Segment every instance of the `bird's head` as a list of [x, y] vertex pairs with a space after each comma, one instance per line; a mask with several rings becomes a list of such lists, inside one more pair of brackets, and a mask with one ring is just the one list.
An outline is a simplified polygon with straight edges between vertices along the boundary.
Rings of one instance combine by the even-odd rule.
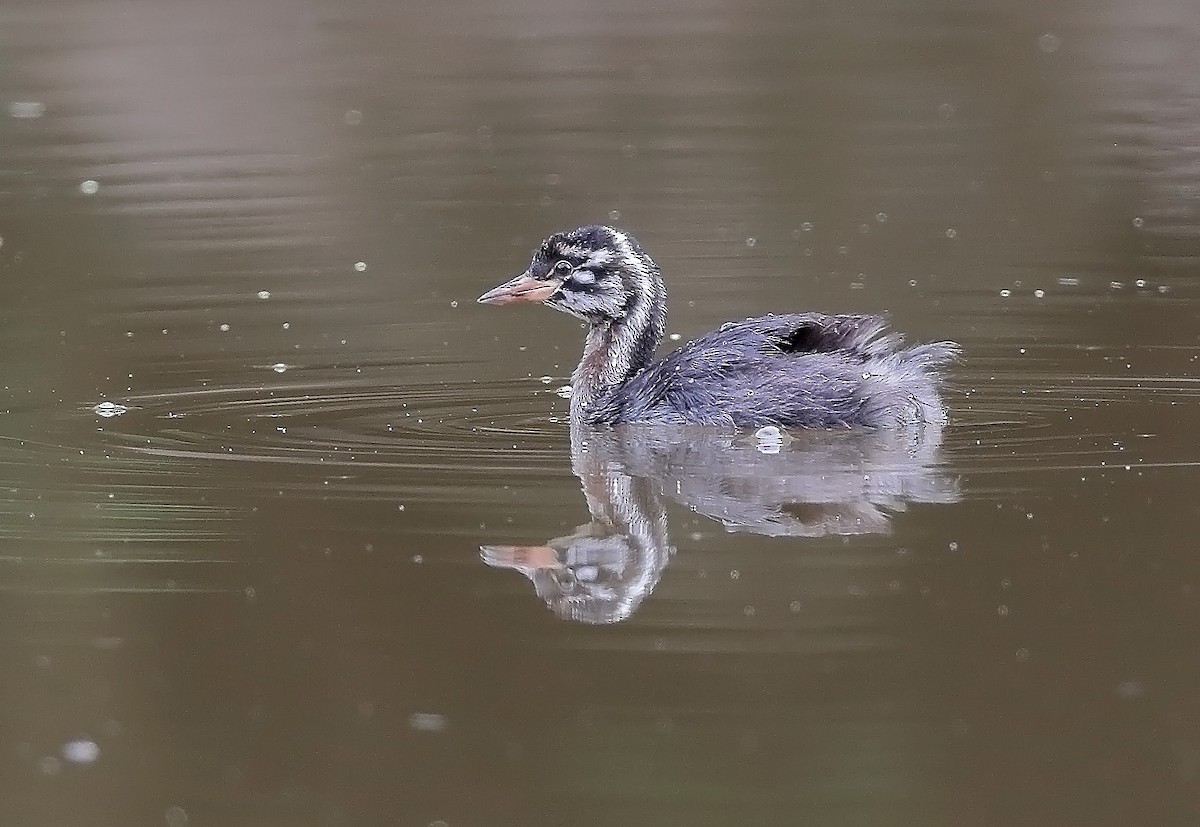
[[590, 225], [551, 235], [534, 252], [530, 265], [525, 272], [479, 297], [480, 303], [503, 304], [519, 302], [540, 302], [596, 325], [622, 320], [636, 308], [662, 304], [665, 297], [658, 268], [633, 237], [615, 228], [597, 225]]

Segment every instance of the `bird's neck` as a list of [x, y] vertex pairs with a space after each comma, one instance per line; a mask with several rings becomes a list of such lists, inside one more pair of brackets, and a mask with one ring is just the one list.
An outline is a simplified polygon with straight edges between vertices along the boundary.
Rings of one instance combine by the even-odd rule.
[[585, 340], [583, 356], [572, 377], [571, 411], [573, 420], [581, 420], [591, 406], [608, 393], [638, 373], [650, 364], [665, 332], [666, 311], [665, 290], [658, 273], [646, 282], [647, 289], [635, 293], [621, 318], [591, 324]]

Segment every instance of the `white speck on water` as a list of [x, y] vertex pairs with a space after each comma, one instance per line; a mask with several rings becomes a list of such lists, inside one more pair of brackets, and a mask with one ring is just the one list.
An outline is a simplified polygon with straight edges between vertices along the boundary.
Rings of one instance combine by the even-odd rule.
[[290, 322], [286, 322], [281, 325], [282, 329], [286, 330], [290, 329]]
[[541, 377], [539, 381], [543, 384], [547, 385], [554, 381], [554, 377], [547, 375]]
[[354, 269], [358, 272], [363, 272], [367, 270], [367, 265], [365, 261], [357, 261], [354, 265]]
[[100, 755], [100, 747], [93, 741], [85, 739], [80, 739], [67, 742], [61, 748], [60, 753], [67, 762], [78, 764], [87, 764], [95, 762]]
[[1007, 289], [1002, 289], [999, 291], [999, 295], [1004, 298], [1007, 298], [1011, 296], [1011, 290]]
[[945, 232], [945, 236], [949, 239], [953, 239], [957, 237], [958, 233], [955, 228], [948, 228]]
[[1060, 37], [1056, 34], [1052, 32], [1045, 32], [1038, 39], [1038, 46], [1041, 51], [1048, 54], [1055, 52], [1060, 48], [1062, 42]]
[[106, 400], [96, 404], [92, 409], [96, 415], [106, 418], [113, 418], [125, 414], [130, 409], [126, 406]]
[[729, 572], [729, 576], [731, 580], [738, 580], [740, 576], [739, 570], [735, 569]]
[[281, 374], [287, 370], [289, 366], [285, 363], [279, 362], [271, 366], [271, 369], [275, 372]]
[[261, 300], [269, 300], [271, 297], [271, 293], [266, 290], [260, 290], [257, 294], [257, 298]]
[[1144, 225], [1144, 219], [1141, 217], [1134, 217], [1131, 222], [1134, 227], [1141, 229]]
[[619, 210], [614, 209], [609, 211], [608, 216], [609, 220], [614, 221], [619, 221], [621, 217], [621, 214]]
[[745, 243], [748, 248], [753, 248], [757, 242], [756, 238], [752, 237], [745, 238]]
[[755, 433], [757, 444], [756, 446], [758, 451], [765, 454], [775, 454], [779, 453], [784, 443], [785, 437], [784, 433], [776, 426], [770, 425], [758, 429]]
[[910, 279], [908, 283], [910, 287], [915, 287], [919, 284], [918, 283], [917, 279]]
[[886, 222], [888, 220], [888, 216], [886, 212], [879, 212], [874, 215], [876, 221], [881, 224]]
[[79, 184], [79, 191], [85, 195], [93, 195], [97, 193], [99, 189], [99, 183], [92, 179], [87, 179]]
[[1125, 285], [1121, 282], [1117, 281], [1111, 281], [1109, 285], [1110, 289], [1117, 290], [1123, 289]]
[[801, 223], [800, 228], [803, 232], [809, 232], [813, 230], [814, 226], [813, 222], [806, 221]]
[[798, 600], [792, 600], [789, 605], [789, 610], [793, 613], [797, 613], [801, 611], [802, 607], [802, 602]]
[[957, 552], [959, 548], [959, 544], [955, 541], [951, 541], [948, 545], [948, 549], [952, 552]]
[[1040, 299], [1045, 297], [1045, 291], [1042, 289], [1034, 289], [1034, 297]]
[[448, 722], [445, 716], [439, 713], [423, 712], [414, 712], [408, 718], [408, 723], [411, 728], [418, 731], [427, 732], [441, 732], [445, 730]]
[[555, 391], [556, 395], [562, 398], [567, 399], [571, 398], [572, 390], [570, 385], [565, 385], [560, 387]]
[[231, 326], [227, 323], [222, 323], [219, 327], [220, 332], [229, 332]]
[[1165, 294], [1169, 291], [1169, 287], [1166, 285], [1159, 285], [1156, 289], [1159, 294]]
[[1061, 286], [1078, 286], [1081, 282], [1079, 278], [1075, 277], [1058, 277], [1056, 280], [1057, 284]]
[[33, 101], [14, 101], [9, 103], [8, 108], [8, 112], [11, 117], [19, 119], [33, 119], [40, 118], [46, 112], [46, 106], [43, 102]]
[[363, 119], [363, 114], [360, 110], [350, 109], [344, 115], [344, 122], [350, 126], [356, 126], [361, 124]]
[[457, 308], [458, 306], [458, 301], [453, 299], [450, 303], [450, 307], [453, 308]]
[[681, 338], [681, 334], [677, 333], [672, 333], [667, 337], [672, 341], [679, 341]]
[[1141, 288], [1145, 288], [1147, 285], [1147, 281], [1144, 279], [1137, 279], [1135, 282], [1136, 287]]

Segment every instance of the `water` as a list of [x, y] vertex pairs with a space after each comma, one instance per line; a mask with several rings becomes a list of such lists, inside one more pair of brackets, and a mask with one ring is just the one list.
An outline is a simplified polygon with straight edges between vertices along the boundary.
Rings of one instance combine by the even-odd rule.
[[[7, 367], [0, 381], [0, 663], [5, 679], [0, 756], [0, 823], [410, 825], [654, 824], [1187, 825], [1200, 813], [1197, 514], [1200, 203], [1200, 17], [1190, 3], [841, 5], [632, 4], [174, 4], [53, 0], [0, 10], [0, 338]], [[673, 342], [748, 314], [795, 309], [886, 311], [913, 339], [956, 338], [967, 356], [950, 374], [951, 426], [938, 434], [705, 434], [686, 430], [571, 433], [559, 387], [578, 359], [581, 333], [572, 319], [539, 308], [480, 308], [474, 296], [520, 270], [542, 235], [587, 221], [614, 221], [634, 231], [667, 273]]]

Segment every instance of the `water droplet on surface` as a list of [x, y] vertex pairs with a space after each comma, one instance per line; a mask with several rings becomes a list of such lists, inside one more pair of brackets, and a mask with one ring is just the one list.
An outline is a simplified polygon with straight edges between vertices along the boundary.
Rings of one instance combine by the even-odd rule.
[[116, 417], [125, 414], [130, 409], [126, 406], [106, 400], [96, 404], [92, 409], [94, 413], [101, 417], [108, 418]]
[[1062, 42], [1060, 37], [1054, 33], [1050, 32], [1045, 32], [1038, 39], [1038, 46], [1041, 51], [1048, 54], [1057, 51], [1060, 47]]
[[1006, 298], [1011, 296], [1011, 290], [1007, 289], [1003, 289], [999, 291], [999, 296]]
[[354, 269], [358, 272], [365, 272], [367, 268], [367, 265], [365, 261], [358, 261], [353, 265]]
[[1038, 299], [1044, 298], [1046, 292], [1042, 289], [1035, 289], [1034, 294], [1035, 298], [1040, 298]]
[[39, 118], [46, 112], [46, 104], [36, 101], [13, 101], [8, 104], [8, 112], [11, 117], [18, 119], [34, 119]]
[[275, 372], [281, 374], [285, 372], [288, 368], [287, 364], [280, 362], [281, 363], [276, 363], [270, 368]]
[[677, 333], [671, 333], [668, 338], [672, 341], [679, 341], [681, 338], [681, 334]]
[[87, 764], [92, 763], [98, 759], [100, 752], [99, 746], [93, 741], [85, 739], [81, 739], [66, 742], [60, 750], [61, 754], [66, 761], [77, 764]]
[[79, 191], [85, 195], [93, 195], [97, 193], [99, 189], [99, 184], [96, 180], [88, 179], [79, 184]]

